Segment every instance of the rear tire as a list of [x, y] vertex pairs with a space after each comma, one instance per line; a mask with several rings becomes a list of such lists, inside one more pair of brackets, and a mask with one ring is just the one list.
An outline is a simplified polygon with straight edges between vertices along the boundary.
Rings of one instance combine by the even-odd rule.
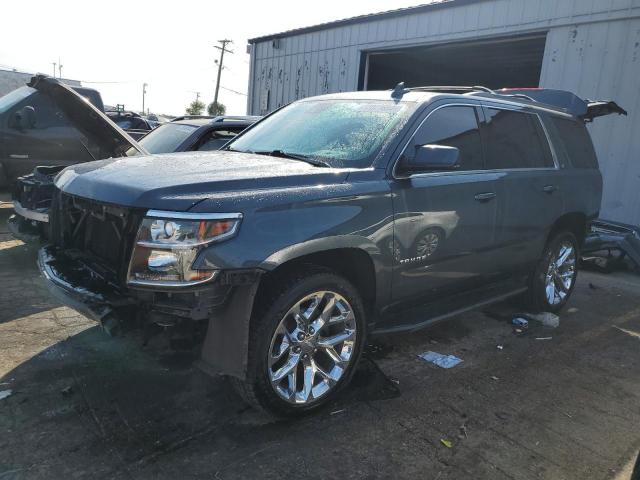
[[544, 250], [543, 255], [529, 281], [529, 290], [527, 294], [527, 304], [532, 312], [550, 312], [557, 313], [566, 305], [575, 287], [578, 271], [579, 246], [574, 234], [568, 231], [559, 233], [549, 240]]
[[232, 384], [247, 403], [280, 416], [296, 416], [319, 408], [334, 398], [339, 391], [349, 383], [360, 357], [366, 335], [365, 311], [358, 291], [349, 281], [333, 272], [309, 265], [279, 278], [254, 309], [249, 340], [247, 374], [246, 380], [232, 379]]

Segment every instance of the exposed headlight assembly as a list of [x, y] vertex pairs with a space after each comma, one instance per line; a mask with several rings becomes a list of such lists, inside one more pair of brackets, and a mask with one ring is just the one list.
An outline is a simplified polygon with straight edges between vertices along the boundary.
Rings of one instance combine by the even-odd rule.
[[150, 286], [181, 287], [204, 283], [213, 279], [218, 271], [212, 270], [195, 270], [191, 267], [196, 256], [202, 248], [212, 243], [222, 241], [236, 235], [242, 217], [240, 213], [227, 213], [206, 214], [173, 212], [150, 210], [139, 227], [129, 267], [128, 284], [134, 286]]

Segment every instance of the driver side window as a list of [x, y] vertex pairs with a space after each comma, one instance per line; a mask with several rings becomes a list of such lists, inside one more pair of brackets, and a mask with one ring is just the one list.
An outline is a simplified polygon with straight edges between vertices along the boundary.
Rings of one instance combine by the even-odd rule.
[[471, 106], [446, 106], [435, 110], [417, 130], [406, 151], [407, 156], [415, 155], [416, 147], [423, 145], [438, 145], [458, 148], [460, 153], [460, 170], [480, 170], [484, 168], [481, 142], [476, 108]]

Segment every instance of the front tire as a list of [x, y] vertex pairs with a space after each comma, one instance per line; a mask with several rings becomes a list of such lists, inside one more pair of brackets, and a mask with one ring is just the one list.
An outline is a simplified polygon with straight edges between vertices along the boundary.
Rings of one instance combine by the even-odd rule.
[[534, 272], [530, 281], [529, 296], [529, 306], [535, 312], [543, 311], [557, 313], [566, 305], [575, 287], [578, 271], [579, 246], [575, 236], [570, 232], [560, 232], [547, 243], [543, 255]]
[[366, 326], [364, 310], [360, 296], [356, 288], [344, 278], [330, 271], [310, 266], [280, 278], [257, 305], [252, 322], [249, 343], [247, 380], [234, 382], [234, 386], [248, 403], [281, 416], [293, 416], [319, 408], [331, 400], [351, 379], [360, 356], [366, 335]]

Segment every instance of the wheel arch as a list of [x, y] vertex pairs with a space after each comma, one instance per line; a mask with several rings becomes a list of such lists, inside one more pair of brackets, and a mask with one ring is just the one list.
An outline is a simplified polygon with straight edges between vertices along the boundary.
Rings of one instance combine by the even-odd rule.
[[559, 233], [565, 231], [571, 232], [576, 238], [578, 242], [578, 246], [581, 248], [584, 242], [587, 232], [587, 226], [588, 222], [587, 217], [583, 212], [572, 212], [563, 215], [556, 220], [552, 226], [547, 237], [546, 245]]
[[295, 249], [280, 255], [277, 264], [273, 264], [274, 257], [266, 264], [273, 268], [265, 268], [266, 272], [261, 278], [256, 301], [273, 282], [295, 269], [304, 268], [304, 265], [312, 265], [330, 270], [346, 278], [359, 291], [368, 314], [373, 313], [379, 302], [384, 301], [389, 286], [385, 286], [385, 281], [379, 281], [384, 268], [379, 259], [380, 253], [377, 248], [372, 252], [361, 245], [352, 244], [321, 249], [305, 248]]

